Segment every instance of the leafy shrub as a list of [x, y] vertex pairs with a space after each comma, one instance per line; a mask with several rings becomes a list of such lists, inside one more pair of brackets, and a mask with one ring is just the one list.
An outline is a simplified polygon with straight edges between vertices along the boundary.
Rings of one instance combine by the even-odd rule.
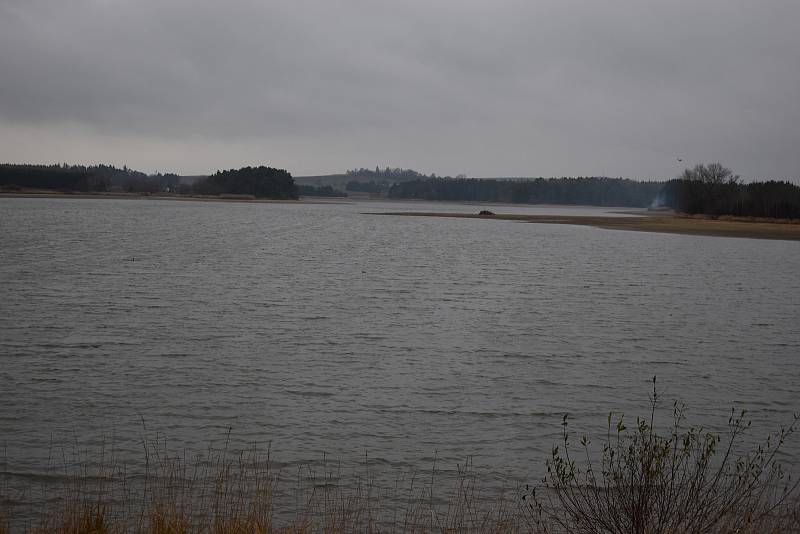
[[666, 434], [660, 434], [655, 427], [655, 417], [658, 400], [654, 376], [649, 419], [637, 419], [634, 428], [627, 429], [622, 415], [616, 419], [609, 413], [606, 435], [599, 464], [592, 457], [589, 438], [583, 436], [581, 446], [585, 459], [581, 468], [573, 457], [568, 417], [564, 415], [562, 445], [554, 447], [543, 486], [530, 491], [523, 498], [528, 504], [529, 523], [534, 531], [545, 532], [646, 534], [740, 532], [783, 532], [799, 528], [798, 518], [797, 483], [784, 473], [776, 458], [784, 442], [795, 430], [798, 419], [796, 415], [790, 426], [784, 428], [753, 449], [740, 453], [744, 436], [751, 423], [745, 420], [746, 412], [731, 412], [726, 436], [695, 426], [685, 427], [685, 407], [674, 402], [672, 426]]

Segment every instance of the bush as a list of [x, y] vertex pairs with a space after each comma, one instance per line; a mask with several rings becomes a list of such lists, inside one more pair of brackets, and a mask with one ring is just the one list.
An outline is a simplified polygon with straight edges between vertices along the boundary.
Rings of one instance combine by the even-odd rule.
[[738, 416], [732, 411], [726, 436], [693, 426], [684, 429], [685, 408], [677, 403], [673, 403], [673, 422], [668, 434], [659, 434], [654, 427], [658, 398], [654, 376], [649, 420], [637, 418], [634, 429], [627, 429], [621, 415], [616, 421], [610, 413], [599, 466], [592, 458], [589, 439], [584, 436], [580, 441], [586, 460], [582, 469], [572, 457], [567, 414], [563, 419], [562, 447], [554, 447], [543, 485], [522, 497], [528, 504], [529, 523], [534, 531], [546, 532], [642, 534], [700, 532], [782, 532], [799, 529], [797, 486], [783, 471], [775, 458], [785, 441], [794, 431], [798, 420], [796, 414], [791, 425], [768, 437], [766, 442], [747, 452], [740, 453], [744, 434], [750, 426], [743, 410]]

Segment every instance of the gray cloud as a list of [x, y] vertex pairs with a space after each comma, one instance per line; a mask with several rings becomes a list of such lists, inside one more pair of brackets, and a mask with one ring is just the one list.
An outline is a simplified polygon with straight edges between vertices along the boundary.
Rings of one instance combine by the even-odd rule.
[[442, 174], [501, 175], [561, 175], [600, 174], [663, 178], [678, 173], [677, 156], [691, 163], [719, 160], [746, 177], [800, 178], [800, 105], [799, 4], [793, 0], [760, 2], [729, 0], [646, 2], [632, 0], [603, 2], [559, 0], [540, 1], [296, 0], [283, 2], [236, 0], [221, 2], [177, 0], [0, 0], [0, 161], [109, 161], [145, 169], [196, 172], [267, 161], [298, 174], [338, 171], [361, 165], [402, 165]]

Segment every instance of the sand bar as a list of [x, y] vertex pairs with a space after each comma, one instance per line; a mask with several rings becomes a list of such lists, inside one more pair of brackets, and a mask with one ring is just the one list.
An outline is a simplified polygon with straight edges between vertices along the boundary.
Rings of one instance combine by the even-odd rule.
[[544, 224], [565, 224], [598, 227], [606, 229], [711, 236], [787, 240], [800, 241], [800, 224], [793, 222], [775, 222], [694, 218], [669, 215], [648, 215], [631, 217], [551, 215], [502, 214], [484, 215], [465, 213], [425, 212], [389, 212], [387, 213], [371, 213], [377, 215], [427, 217], [470, 218], [477, 219], [518, 221], [522, 222]]

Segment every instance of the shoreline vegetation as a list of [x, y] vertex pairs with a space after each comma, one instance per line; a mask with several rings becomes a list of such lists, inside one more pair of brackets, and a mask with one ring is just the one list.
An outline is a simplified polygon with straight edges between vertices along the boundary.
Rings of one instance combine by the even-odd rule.
[[[534, 215], [493, 213], [489, 215], [473, 213], [397, 211], [393, 212], [364, 212], [370, 215], [413, 217], [456, 218], [499, 220], [523, 222], [538, 224], [563, 224], [596, 227], [605, 229], [706, 236], [800, 241], [800, 219], [779, 219], [723, 216], [712, 218], [701, 215], [677, 214], [670, 211], [641, 212], [629, 217], [554, 215]], [[0, 191], [0, 198], [51, 198], [140, 200], [144, 199], [209, 202], [272, 203], [351, 203], [364, 201], [360, 199], [333, 197], [301, 197], [297, 199], [281, 199], [257, 198], [247, 195], [187, 195], [164, 193], [83, 192], [64, 192], [48, 190]], [[393, 202], [404, 203], [415, 203], [419, 200], [389, 199]], [[482, 205], [493, 206], [498, 204], [474, 202], [476, 206]], [[575, 207], [549, 204], [542, 206]]]
[[[100, 468], [88, 469], [85, 460], [67, 461], [41, 478], [38, 505], [19, 513], [22, 492], [10, 489], [8, 459], [0, 472], [0, 534], [23, 532], [31, 534], [190, 533], [347, 533], [354, 532], [594, 534], [676, 534], [700, 532], [719, 534], [750, 534], [800, 532], [800, 486], [779, 460], [783, 447], [796, 431], [799, 417], [755, 445], [747, 433], [751, 426], [744, 411], [731, 413], [724, 431], [714, 432], [686, 423], [685, 407], [677, 402], [661, 409], [654, 378], [649, 413], [632, 421], [617, 413], [609, 413], [605, 435], [596, 437], [596, 446], [588, 436], [576, 437], [569, 427], [569, 413], [562, 418], [562, 438], [553, 448], [544, 479], [485, 493], [480, 474], [468, 459], [447, 477], [434, 461], [433, 468], [396, 475], [395, 482], [380, 486], [375, 469], [386, 469], [368, 458], [350, 473], [335, 462], [296, 467], [296, 475], [277, 470], [268, 450], [230, 451], [228, 444], [192, 458], [170, 451], [162, 440], [142, 441], [143, 469], [133, 470], [115, 462], [114, 449], [100, 452]], [[668, 412], [670, 423], [662, 426], [656, 419]]]

